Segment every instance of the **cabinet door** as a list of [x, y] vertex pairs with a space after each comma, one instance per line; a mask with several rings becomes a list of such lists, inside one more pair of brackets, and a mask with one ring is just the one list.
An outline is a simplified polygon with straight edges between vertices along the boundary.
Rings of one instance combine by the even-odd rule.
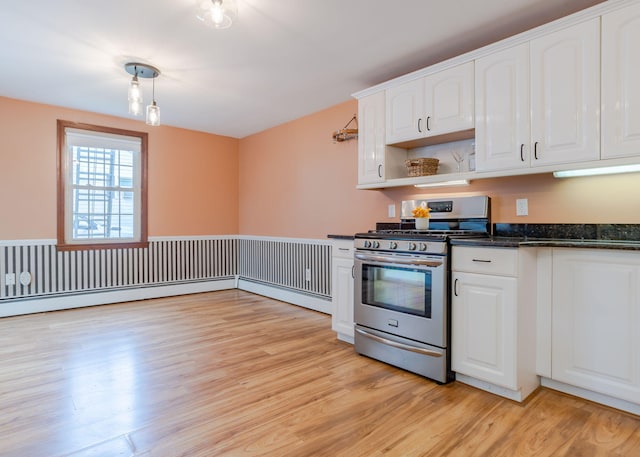
[[332, 329], [337, 332], [340, 339], [345, 339], [352, 342], [354, 337], [353, 302], [354, 298], [353, 259], [341, 258], [332, 257]]
[[421, 123], [421, 128], [426, 130], [424, 135], [429, 136], [465, 130], [474, 128], [474, 62], [467, 63], [436, 73], [425, 78], [425, 111], [426, 115], [423, 128]]
[[545, 36], [531, 42], [532, 98], [532, 132], [533, 152], [530, 166], [538, 166], [594, 160], [599, 159], [599, 150], [600, 138], [599, 132], [600, 58], [600, 25], [599, 18], [591, 20]]
[[601, 250], [553, 249], [552, 335], [552, 379], [636, 403], [640, 403], [640, 262], [637, 253]]
[[457, 372], [514, 390], [518, 390], [516, 371], [517, 345], [516, 341], [517, 323], [517, 280], [513, 278], [457, 272], [453, 272], [452, 327], [452, 369]]
[[640, 42], [640, 5], [634, 5], [603, 16], [602, 23], [602, 144], [601, 158], [610, 158], [640, 155], [640, 62], [637, 49]]
[[476, 133], [476, 171], [486, 171], [529, 167], [530, 139], [530, 85], [529, 44], [525, 43], [516, 47], [492, 54], [477, 60], [475, 66], [475, 77], [476, 113], [475, 117]]
[[383, 182], [385, 178], [385, 98], [384, 91], [359, 99], [358, 104], [358, 123], [359, 127], [358, 146], [358, 184], [377, 182]]
[[416, 79], [386, 90], [386, 144], [392, 144], [422, 137], [425, 135], [424, 116], [424, 78]]

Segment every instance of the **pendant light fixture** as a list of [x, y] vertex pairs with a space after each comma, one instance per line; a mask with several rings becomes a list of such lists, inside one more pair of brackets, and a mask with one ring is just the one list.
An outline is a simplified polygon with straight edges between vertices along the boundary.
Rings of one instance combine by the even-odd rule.
[[160, 109], [157, 105], [155, 98], [155, 80], [160, 74], [160, 70], [153, 66], [146, 64], [135, 62], [130, 62], [125, 64], [125, 70], [133, 76], [129, 86], [128, 94], [129, 108], [129, 113], [133, 114], [137, 116], [142, 114], [143, 100], [138, 78], [150, 78], [153, 80], [152, 89], [152, 104], [147, 106], [146, 113], [146, 123], [153, 126], [160, 126]]
[[147, 106], [146, 113], [146, 124], [153, 126], [160, 126], [160, 108], [157, 106], [155, 98], [155, 79], [157, 75], [154, 73], [152, 84], [152, 104]]
[[204, 22], [204, 23], [217, 29], [225, 29], [230, 27], [237, 18], [237, 0], [196, 0], [198, 3], [198, 7], [197, 18]]
[[137, 116], [141, 114], [143, 101], [142, 97], [142, 93], [140, 89], [139, 84], [137, 73], [137, 71], [134, 67], [134, 75], [130, 83], [128, 93], [129, 113]]

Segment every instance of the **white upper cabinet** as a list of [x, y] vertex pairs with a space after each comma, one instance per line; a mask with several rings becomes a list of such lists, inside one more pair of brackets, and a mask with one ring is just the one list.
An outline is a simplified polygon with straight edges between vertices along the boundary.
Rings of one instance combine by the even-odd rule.
[[383, 182], [385, 179], [385, 122], [384, 118], [385, 114], [385, 96], [384, 91], [382, 91], [363, 98], [358, 101], [358, 123], [359, 127], [358, 150], [358, 184], [376, 182]]
[[531, 125], [532, 145], [531, 166], [537, 166], [594, 160], [598, 160], [600, 156], [599, 108], [600, 102], [600, 19], [596, 18], [531, 41], [531, 105], [532, 121]]
[[406, 172], [404, 161], [407, 155], [406, 150], [389, 146], [385, 142], [385, 92], [381, 91], [358, 99], [358, 123], [359, 127], [358, 146], [358, 184], [383, 183], [390, 177], [404, 176]]
[[600, 29], [598, 18], [507, 49], [476, 60], [476, 170], [481, 171], [506, 170], [599, 160], [599, 131], [600, 57], [599, 45]]
[[431, 136], [471, 129], [474, 127], [474, 72], [473, 61], [435, 73], [425, 77], [407, 82], [387, 89], [386, 132], [386, 144], [393, 144]]
[[472, 61], [434, 74], [425, 78], [425, 102], [426, 116], [424, 122], [425, 136], [437, 135], [470, 129], [474, 129], [474, 62]]
[[386, 148], [381, 160], [372, 158], [371, 150], [360, 158], [359, 187], [369, 189], [435, 183], [452, 179], [451, 167], [445, 166], [435, 175], [408, 178], [403, 159], [432, 154], [429, 146], [475, 138], [475, 170], [457, 174], [462, 179], [477, 179], [551, 172], [560, 170], [640, 163], [640, 60], [636, 51], [640, 38], [640, 0], [611, 0], [507, 39], [355, 94], [358, 99], [384, 91], [384, 141]]
[[638, 56], [638, 45], [640, 41], [640, 5], [635, 5], [602, 16], [602, 145], [601, 158], [610, 158], [637, 156], [640, 152], [640, 60]]
[[515, 47], [477, 59], [475, 68], [476, 118], [476, 170], [480, 171], [510, 169], [515, 169], [529, 166], [530, 142], [530, 85], [529, 44], [525, 43]]
[[424, 79], [420, 78], [391, 88], [386, 91], [386, 143], [391, 144], [403, 141], [410, 140], [424, 136], [426, 130], [423, 124], [424, 120]]

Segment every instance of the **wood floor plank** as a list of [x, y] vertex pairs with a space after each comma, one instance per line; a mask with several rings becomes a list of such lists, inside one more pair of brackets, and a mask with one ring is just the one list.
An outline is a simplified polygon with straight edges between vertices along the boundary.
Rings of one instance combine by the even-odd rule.
[[0, 319], [0, 456], [58, 457], [69, 456], [177, 457], [246, 456], [430, 456], [640, 456], [640, 418], [547, 389], [541, 389], [522, 405], [459, 383], [441, 385], [355, 353], [352, 346], [336, 339], [326, 315], [238, 290], [232, 290]]

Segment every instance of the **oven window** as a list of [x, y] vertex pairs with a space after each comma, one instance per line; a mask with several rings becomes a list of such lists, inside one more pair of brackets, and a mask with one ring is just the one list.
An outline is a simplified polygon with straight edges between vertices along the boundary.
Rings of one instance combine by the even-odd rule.
[[430, 271], [386, 266], [379, 266], [362, 264], [362, 302], [366, 304], [415, 315], [431, 318], [431, 307], [432, 277]]

